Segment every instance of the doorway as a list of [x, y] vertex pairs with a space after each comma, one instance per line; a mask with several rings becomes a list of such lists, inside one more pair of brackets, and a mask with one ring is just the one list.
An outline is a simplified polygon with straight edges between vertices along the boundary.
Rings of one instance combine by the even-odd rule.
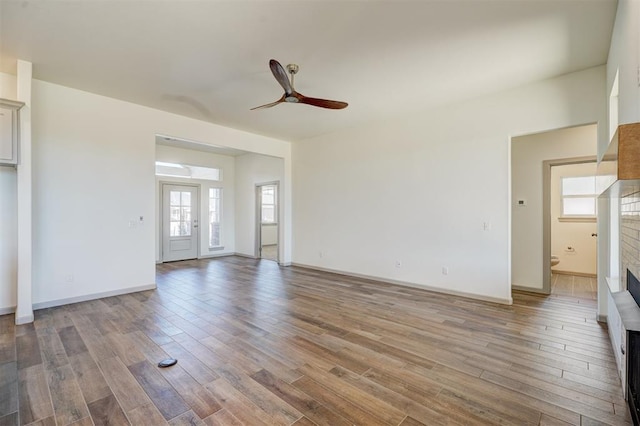
[[198, 186], [163, 183], [162, 188], [161, 230], [162, 238], [161, 254], [163, 262], [193, 259], [198, 258], [198, 243], [199, 239], [198, 224]]
[[[512, 290], [550, 294], [551, 286], [551, 255], [558, 255], [551, 252], [550, 174], [552, 165], [591, 162], [595, 160], [598, 131], [596, 123], [519, 136], [512, 137], [510, 148], [510, 225], [511, 231], [510, 244], [511, 286]], [[553, 220], [559, 220], [557, 214]], [[596, 239], [589, 234], [589, 239]], [[574, 246], [572, 242], [566, 245]]]
[[594, 156], [568, 159], [544, 161], [543, 165], [544, 169], [545, 189], [544, 215], [546, 220], [544, 228], [544, 242], [545, 250], [544, 259], [549, 258], [549, 268], [544, 270], [545, 288], [550, 294], [590, 299], [595, 300], [597, 296], [597, 226], [596, 222], [597, 206], [596, 175], [596, 162]]
[[279, 225], [278, 221], [279, 213], [279, 182], [270, 182], [256, 185], [256, 204], [257, 208], [256, 221], [256, 250], [258, 258], [279, 262]]

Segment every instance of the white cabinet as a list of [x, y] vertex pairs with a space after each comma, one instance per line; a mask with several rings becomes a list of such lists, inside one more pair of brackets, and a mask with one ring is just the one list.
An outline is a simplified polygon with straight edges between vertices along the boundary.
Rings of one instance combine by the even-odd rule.
[[19, 110], [24, 104], [20, 102], [0, 98], [0, 165], [16, 165], [18, 162], [19, 136]]

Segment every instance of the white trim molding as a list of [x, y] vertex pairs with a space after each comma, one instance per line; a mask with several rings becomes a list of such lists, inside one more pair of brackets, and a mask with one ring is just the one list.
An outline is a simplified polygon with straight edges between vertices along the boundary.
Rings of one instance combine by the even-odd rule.
[[443, 289], [438, 287], [403, 281], [389, 279], [373, 276], [342, 271], [334, 269], [318, 267], [294, 262], [288, 265], [308, 269], [326, 272], [357, 278], [361, 278], [384, 283], [413, 288], [420, 289], [436, 293], [445, 294], [483, 301], [507, 305], [513, 305], [513, 300], [511, 297], [507, 298], [499, 298], [452, 290]]
[[132, 293], [150, 290], [155, 290], [157, 287], [155, 283], [152, 284], [129, 288], [104, 292], [68, 298], [54, 300], [45, 302], [35, 303], [33, 305], [34, 310], [42, 309], [76, 303], [92, 300], [108, 297]]
[[15, 313], [16, 309], [16, 306], [11, 306], [13, 307], [0, 308], [0, 316], [5, 315], [11, 314]]

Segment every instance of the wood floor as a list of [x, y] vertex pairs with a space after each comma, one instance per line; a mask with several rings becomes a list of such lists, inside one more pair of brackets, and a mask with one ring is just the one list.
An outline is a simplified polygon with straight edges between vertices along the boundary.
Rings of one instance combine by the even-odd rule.
[[277, 254], [278, 247], [279, 246], [275, 244], [273, 245], [268, 245], [262, 246], [262, 249], [261, 254], [262, 258], [267, 260], [276, 261], [277, 263], [278, 257], [278, 252]]
[[[28, 424], [41, 425], [243, 425], [485, 425], [489, 424], [538, 425], [630, 425], [627, 406], [622, 398], [606, 328], [595, 321], [595, 301], [559, 295], [544, 297], [517, 292], [511, 307], [293, 267], [282, 268], [273, 262], [230, 257], [164, 264], [157, 267], [158, 289], [37, 311], [35, 324], [14, 327], [12, 314], [0, 317], [0, 425]], [[156, 368], [157, 361], [170, 356], [179, 359], [178, 365], [165, 369]]]
[[563, 296], [571, 296], [579, 298], [585, 298], [595, 300], [597, 299], [597, 281], [595, 277], [590, 277], [565, 274], [560, 274], [552, 273], [551, 284], [551, 294]]

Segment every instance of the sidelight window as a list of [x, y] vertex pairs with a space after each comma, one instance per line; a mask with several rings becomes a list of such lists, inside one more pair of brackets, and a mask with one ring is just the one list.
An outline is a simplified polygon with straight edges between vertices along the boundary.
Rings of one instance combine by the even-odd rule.
[[222, 188], [209, 188], [209, 247], [212, 248], [221, 246], [221, 212], [222, 192]]

